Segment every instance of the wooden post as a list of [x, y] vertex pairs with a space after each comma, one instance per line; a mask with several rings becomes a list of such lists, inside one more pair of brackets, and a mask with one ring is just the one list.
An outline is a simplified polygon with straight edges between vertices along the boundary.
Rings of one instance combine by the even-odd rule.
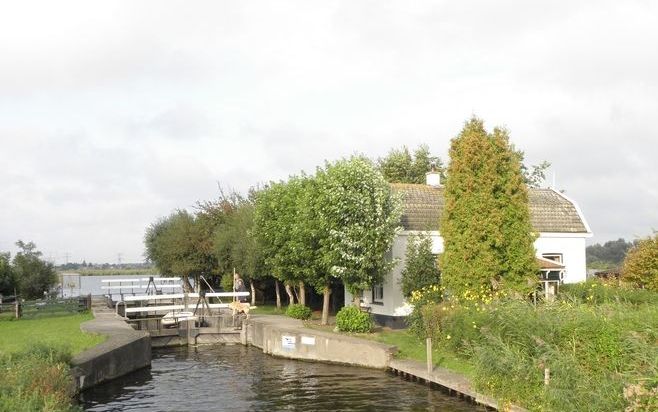
[[431, 337], [427, 337], [426, 340], [427, 363], [427, 367], [428, 379], [433, 369], [432, 354], [432, 341]]
[[544, 383], [545, 385], [549, 385], [550, 381], [550, 370], [549, 368], [545, 368], [544, 371]]
[[15, 315], [16, 319], [20, 319], [21, 315], [21, 309], [20, 298], [17, 294], [16, 289], [14, 288], [15, 308]]

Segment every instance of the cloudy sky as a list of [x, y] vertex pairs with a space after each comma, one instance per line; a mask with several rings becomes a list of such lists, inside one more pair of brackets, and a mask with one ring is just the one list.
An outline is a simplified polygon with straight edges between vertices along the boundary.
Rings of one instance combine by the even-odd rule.
[[70, 261], [116, 262], [118, 252], [124, 261], [142, 261], [144, 227], [176, 208], [190, 208], [196, 201], [217, 197], [217, 184], [243, 191], [257, 183], [282, 178], [356, 152], [376, 158], [401, 145], [412, 147], [424, 142], [445, 160], [450, 140], [473, 113], [485, 120], [486, 126], [507, 126], [515, 145], [525, 151], [528, 163], [550, 160], [557, 185], [580, 204], [594, 232], [593, 242], [649, 235], [658, 225], [658, 2], [648, 1], [313, 1], [215, 1], [7, 2], [0, 11], [0, 250], [12, 250], [16, 239], [33, 240], [46, 256], [63, 264], [67, 254]]

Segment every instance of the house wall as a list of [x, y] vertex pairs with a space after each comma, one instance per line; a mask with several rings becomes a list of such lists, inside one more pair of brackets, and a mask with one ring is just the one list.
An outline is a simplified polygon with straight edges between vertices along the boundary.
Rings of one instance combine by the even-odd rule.
[[[385, 276], [383, 284], [383, 304], [372, 303], [372, 290], [363, 290], [364, 300], [370, 304], [372, 314], [398, 317], [402, 318], [406, 316], [403, 312], [402, 306], [406, 305], [399, 284], [401, 277], [401, 273], [405, 265], [405, 257], [408, 239], [410, 235], [418, 232], [403, 231], [394, 240], [392, 247], [392, 258], [398, 261], [390, 273]], [[429, 232], [433, 241], [432, 252], [439, 255], [443, 250], [443, 240], [436, 231]], [[345, 294], [345, 304], [348, 305], [354, 300], [352, 296], [346, 289]]]
[[[390, 317], [391, 324], [400, 324], [405, 315], [403, 309], [405, 302], [399, 285], [401, 274], [405, 264], [404, 259], [409, 235], [418, 232], [404, 231], [395, 238], [392, 248], [392, 258], [399, 260], [390, 273], [385, 276], [383, 284], [383, 304], [372, 303], [372, 290], [363, 291], [364, 298], [371, 307], [371, 312], [380, 324], [382, 317]], [[564, 282], [569, 283], [581, 282], [586, 280], [585, 240], [588, 234], [577, 235], [553, 233], [542, 233], [535, 243], [537, 256], [547, 253], [562, 253], [565, 267]], [[438, 254], [443, 252], [443, 240], [437, 231], [429, 232], [433, 241], [433, 253]], [[345, 304], [349, 305], [353, 300], [352, 295], [345, 289]]]
[[535, 247], [537, 252], [537, 256], [548, 253], [561, 253], [563, 256], [563, 265], [565, 266], [564, 283], [576, 283], [586, 280], [586, 257], [585, 253], [586, 245], [584, 236], [577, 236], [562, 234], [552, 234], [542, 233], [539, 238], [535, 241]]

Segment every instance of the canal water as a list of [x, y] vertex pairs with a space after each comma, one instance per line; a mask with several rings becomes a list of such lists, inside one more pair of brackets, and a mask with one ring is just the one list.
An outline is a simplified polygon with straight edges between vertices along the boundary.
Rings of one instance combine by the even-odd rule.
[[88, 390], [81, 394], [79, 400], [85, 411], [303, 411], [449, 411], [454, 412], [484, 410], [421, 384], [407, 381], [383, 371], [320, 363], [305, 362], [272, 357], [255, 348], [238, 345], [219, 345], [215, 346], [182, 347], [153, 350], [152, 367]]

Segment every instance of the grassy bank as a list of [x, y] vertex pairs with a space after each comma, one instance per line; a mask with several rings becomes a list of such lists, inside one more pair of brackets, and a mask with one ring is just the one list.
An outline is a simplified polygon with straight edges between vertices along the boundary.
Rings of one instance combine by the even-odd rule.
[[72, 405], [73, 391], [69, 363], [72, 356], [103, 341], [104, 337], [82, 333], [79, 326], [82, 322], [92, 319], [92, 315], [88, 313], [44, 316], [42, 312], [38, 316], [16, 320], [8, 318], [0, 318], [0, 411], [71, 411], [80, 409]]
[[[469, 373], [478, 391], [495, 397], [501, 401], [519, 404], [531, 410], [573, 411], [658, 410], [658, 296], [649, 292], [620, 289], [596, 283], [565, 287], [558, 302], [536, 305], [518, 301], [495, 301], [484, 305], [476, 302], [442, 303], [432, 313], [440, 325], [435, 340], [440, 351], [454, 357], [451, 362], [445, 362], [442, 366]], [[546, 369], [549, 375], [549, 384], [545, 385], [544, 378]], [[417, 348], [422, 348], [421, 340], [417, 339]]]

